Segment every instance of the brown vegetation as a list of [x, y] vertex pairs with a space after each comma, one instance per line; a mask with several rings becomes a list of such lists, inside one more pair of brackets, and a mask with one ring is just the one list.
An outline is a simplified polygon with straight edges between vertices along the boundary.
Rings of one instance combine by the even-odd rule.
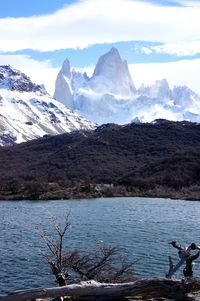
[[172, 122], [160, 120], [153, 124], [131, 124], [124, 126], [110, 124], [102, 126], [91, 132], [79, 132], [44, 138], [10, 147], [0, 148], [0, 199], [52, 199], [80, 197], [119, 196], [140, 196], [169, 197], [191, 199], [200, 199], [200, 125], [188, 122]]

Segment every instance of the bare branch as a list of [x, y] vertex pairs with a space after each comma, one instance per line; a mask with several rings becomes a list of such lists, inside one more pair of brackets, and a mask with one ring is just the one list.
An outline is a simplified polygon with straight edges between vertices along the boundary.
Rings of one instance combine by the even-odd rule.
[[95, 280], [101, 282], [110, 282], [114, 280], [116, 282], [124, 281], [134, 279], [133, 274], [133, 263], [127, 261], [124, 256], [121, 255], [121, 250], [117, 247], [101, 245], [97, 246], [93, 251], [85, 252], [81, 252], [77, 250], [66, 251], [65, 238], [70, 225], [69, 216], [69, 212], [66, 213], [63, 222], [63, 226], [60, 225], [56, 216], [47, 210], [48, 217], [52, 225], [53, 233], [48, 235], [40, 229], [36, 231], [45, 243], [49, 251], [49, 252], [41, 254], [51, 269], [52, 272], [55, 276], [60, 286], [65, 285], [65, 276], [68, 276], [75, 281], [79, 280]]
[[[93, 251], [86, 253], [82, 253], [76, 250], [69, 253], [65, 255], [65, 263], [68, 268], [74, 272], [79, 275], [80, 279], [84, 280], [88, 279], [89, 280], [93, 279], [101, 282], [105, 281], [106, 282], [110, 282], [113, 278], [119, 281], [123, 279], [133, 279], [133, 273], [132, 268], [134, 263], [127, 262], [125, 258], [121, 256], [120, 251], [118, 247], [112, 247], [100, 246]], [[127, 277], [124, 276], [127, 274]]]
[[36, 228], [36, 230], [38, 234], [43, 240], [49, 251], [49, 253], [44, 254], [43, 252], [42, 255], [45, 260], [50, 267], [52, 271], [52, 272], [56, 277], [57, 280], [58, 278], [58, 274], [59, 274], [66, 271], [66, 267], [63, 264], [64, 252], [63, 247], [64, 249], [64, 240], [66, 233], [70, 226], [70, 222], [69, 219], [70, 213], [68, 212], [65, 214], [63, 226], [60, 225], [56, 216], [50, 212], [51, 211], [46, 210], [46, 213], [51, 223], [52, 229], [53, 230], [52, 234], [47, 235], [43, 230]]
[[39, 229], [36, 228], [36, 231], [41, 238], [45, 241], [46, 245], [49, 249], [53, 256], [57, 256], [57, 248], [58, 250], [57, 242], [48, 236], [47, 236], [43, 230]]

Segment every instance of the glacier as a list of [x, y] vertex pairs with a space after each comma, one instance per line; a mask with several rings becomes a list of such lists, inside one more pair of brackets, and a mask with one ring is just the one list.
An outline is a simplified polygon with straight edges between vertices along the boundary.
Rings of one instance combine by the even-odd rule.
[[170, 88], [166, 79], [157, 80], [153, 85], [149, 86], [143, 85], [137, 89], [130, 74], [127, 62], [123, 61], [117, 49], [113, 47], [109, 52], [101, 56], [97, 63], [92, 76], [88, 77], [86, 73], [78, 72], [71, 68], [69, 60], [65, 60], [56, 80], [55, 87], [54, 98], [67, 106], [73, 111], [98, 124], [111, 123], [124, 124], [132, 122], [151, 122], [157, 119], [167, 119], [173, 121], [180, 121], [185, 120], [200, 123], [200, 96], [186, 86], [182, 86]]

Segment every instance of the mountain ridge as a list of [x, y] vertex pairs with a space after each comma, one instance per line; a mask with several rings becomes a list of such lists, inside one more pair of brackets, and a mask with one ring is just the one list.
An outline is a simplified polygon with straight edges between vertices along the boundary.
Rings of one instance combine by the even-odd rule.
[[32, 82], [28, 76], [16, 69], [11, 67], [11, 65], [1, 65], [0, 68], [0, 89], [2, 88], [6, 89], [6, 88], [13, 91], [30, 92], [37, 92], [41, 94], [41, 95], [48, 94], [43, 85], [39, 85]]
[[164, 120], [158, 120], [152, 123], [120, 125], [112, 124], [103, 125], [92, 131], [82, 131], [37, 139], [10, 147], [0, 148], [0, 199], [49, 199], [112, 196], [135, 196], [168, 197], [186, 199], [200, 199], [200, 161], [199, 157], [200, 147], [200, 125], [188, 122], [172, 122]]
[[4, 145], [18, 143], [47, 135], [54, 135], [80, 129], [94, 129], [94, 124], [74, 113], [65, 106], [51, 97], [45, 90], [44, 86], [35, 84], [23, 73], [13, 68], [9, 65], [0, 66], [0, 105], [1, 109], [0, 120], [0, 145]]
[[118, 51], [116, 48], [112, 48], [109, 52], [101, 56], [98, 61], [94, 70], [93, 74], [90, 78], [85, 74], [71, 70], [70, 63], [68, 60], [68, 75], [67, 80], [62, 71], [62, 67], [57, 77], [56, 81], [54, 97], [67, 105], [74, 111], [94, 122], [98, 124], [109, 123], [125, 124], [137, 119], [143, 122], [150, 122], [156, 119], [162, 118], [177, 121], [187, 120], [193, 122], [200, 122], [200, 95], [194, 92], [186, 86], [181, 86], [170, 88], [166, 79], [157, 80], [153, 85], [149, 86], [142, 85], [140, 88], [136, 89], [128, 67], [127, 62], [122, 60]]

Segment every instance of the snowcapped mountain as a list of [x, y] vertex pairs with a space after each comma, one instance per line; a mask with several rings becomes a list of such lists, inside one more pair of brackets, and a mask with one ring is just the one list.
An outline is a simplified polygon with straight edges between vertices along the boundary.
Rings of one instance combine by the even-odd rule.
[[171, 90], [166, 79], [157, 80], [154, 85], [147, 87], [142, 85], [137, 91], [135, 87], [128, 68], [127, 62], [122, 60], [118, 51], [116, 48], [112, 48], [109, 52], [100, 57], [94, 70], [92, 77], [89, 78], [86, 73], [81, 73], [71, 69], [69, 60], [65, 60], [56, 80], [54, 98], [66, 105], [71, 109], [92, 121], [101, 124], [111, 122], [121, 124], [137, 121], [146, 122], [150, 122], [156, 119], [168, 119], [174, 121], [186, 120], [196, 122], [200, 122], [200, 96], [185, 86], [181, 87], [175, 87]]
[[0, 66], [0, 145], [5, 145], [22, 142], [47, 135], [54, 135], [81, 129], [90, 129], [95, 128], [93, 124], [84, 118], [69, 110], [66, 106], [55, 100], [47, 93], [44, 87], [33, 83], [27, 76], [19, 71], [12, 68], [9, 66]]
[[127, 62], [122, 60], [117, 49], [113, 47], [109, 52], [99, 58], [99, 60], [94, 70], [93, 76], [89, 81], [89, 85], [94, 92], [100, 93], [123, 96], [123, 97], [127, 98], [131, 97], [136, 90], [129, 72], [128, 66]]

